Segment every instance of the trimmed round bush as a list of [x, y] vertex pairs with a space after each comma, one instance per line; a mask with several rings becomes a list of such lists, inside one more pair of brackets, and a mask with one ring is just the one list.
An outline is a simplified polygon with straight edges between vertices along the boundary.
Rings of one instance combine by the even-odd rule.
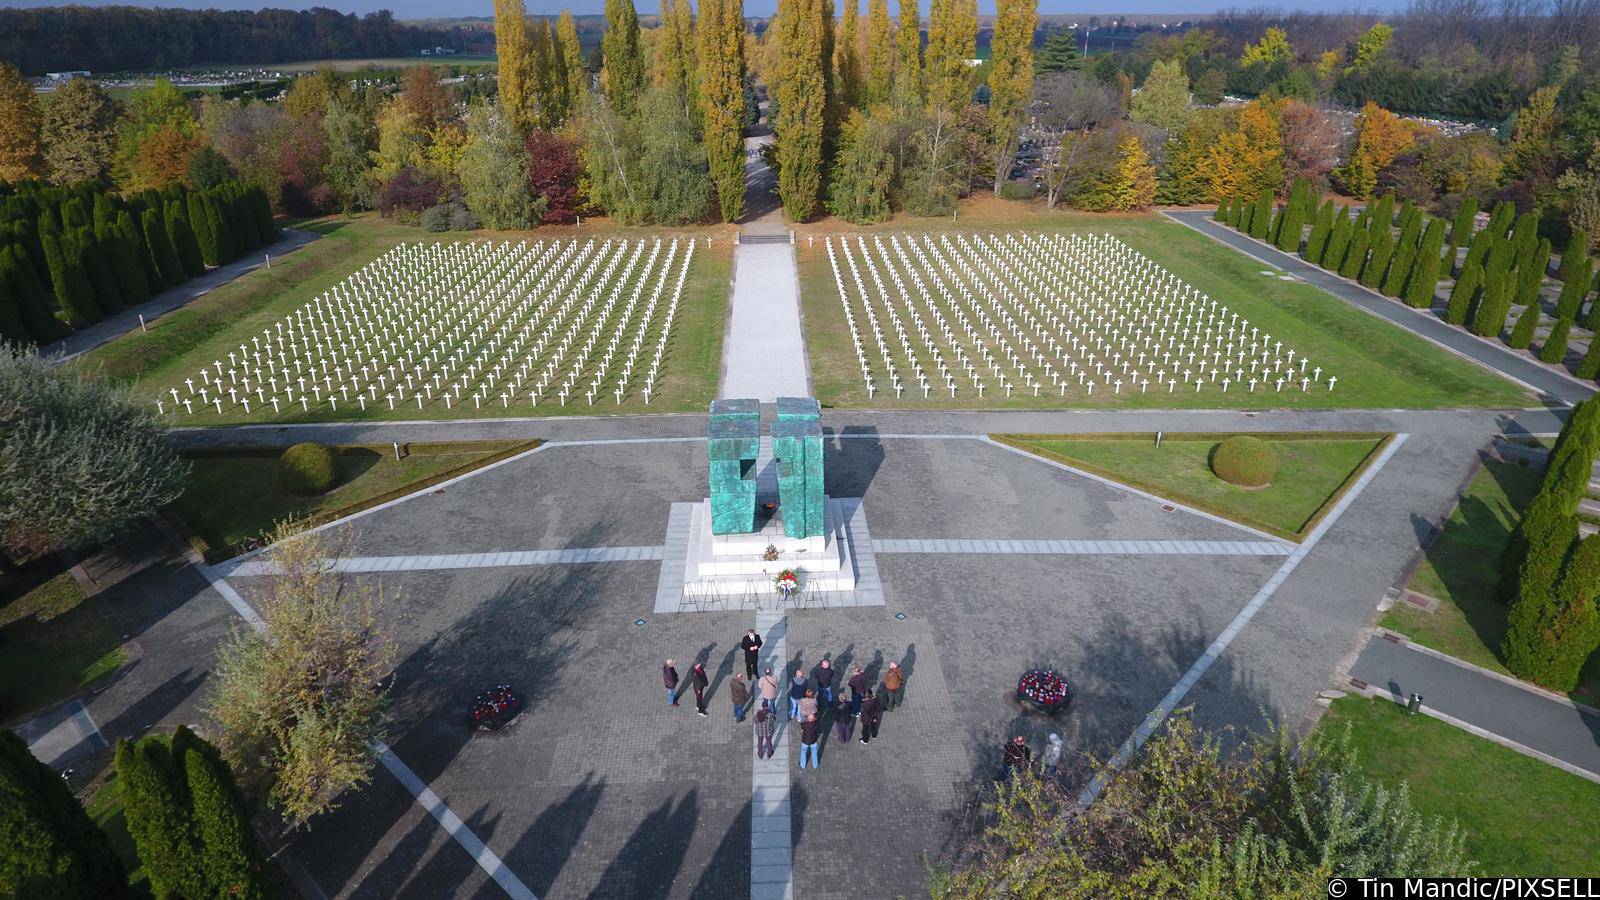
[[1276, 453], [1268, 443], [1258, 438], [1246, 435], [1237, 435], [1221, 441], [1213, 450], [1211, 457], [1211, 468], [1216, 475], [1229, 483], [1246, 487], [1260, 487], [1268, 485], [1274, 476], [1277, 466]]
[[312, 495], [322, 493], [331, 487], [335, 479], [335, 456], [331, 448], [320, 444], [307, 442], [294, 445], [285, 450], [280, 458], [280, 482], [287, 492], [298, 495]]

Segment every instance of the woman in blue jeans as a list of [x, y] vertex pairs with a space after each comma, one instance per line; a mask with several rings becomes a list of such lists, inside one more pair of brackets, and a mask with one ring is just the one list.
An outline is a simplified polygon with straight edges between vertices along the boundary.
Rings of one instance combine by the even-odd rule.
[[800, 710], [800, 701], [805, 698], [807, 689], [807, 680], [803, 669], [796, 668], [789, 693], [790, 704], [789, 717], [798, 721]]

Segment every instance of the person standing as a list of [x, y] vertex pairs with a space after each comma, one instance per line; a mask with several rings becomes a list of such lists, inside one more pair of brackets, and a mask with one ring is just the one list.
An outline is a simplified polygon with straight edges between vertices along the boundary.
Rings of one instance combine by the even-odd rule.
[[820, 729], [820, 725], [815, 714], [813, 714], [801, 724], [801, 741], [802, 745], [800, 769], [806, 768], [806, 761], [809, 754], [813, 768], [819, 768], [818, 744]]
[[743, 722], [746, 707], [749, 703], [751, 695], [750, 689], [742, 674], [736, 672], [731, 683], [730, 693], [736, 722]]
[[779, 690], [779, 685], [771, 667], [767, 667], [764, 674], [761, 678], [758, 685], [764, 708], [768, 709], [775, 719], [778, 708], [777, 701]]
[[869, 744], [872, 738], [876, 737], [881, 719], [882, 707], [881, 701], [874, 694], [872, 690], [868, 689], [861, 708], [861, 734], [860, 743]]
[[1003, 762], [1002, 779], [1007, 778], [1014, 772], [1026, 773], [1031, 765], [1031, 750], [1027, 745], [1023, 736], [1019, 735], [1005, 745], [1003, 753]]
[[677, 697], [677, 688], [679, 684], [679, 678], [673, 659], [667, 658], [662, 670], [663, 680], [667, 695], [667, 699], [670, 706], [678, 706]]
[[892, 710], [903, 702], [903, 696], [905, 680], [904, 670], [899, 667], [898, 663], [890, 662], [883, 679], [885, 709]]
[[796, 720], [800, 720], [800, 701], [806, 697], [807, 680], [803, 669], [797, 668], [791, 682], [789, 693], [790, 704], [789, 717]]
[[833, 684], [835, 673], [831, 666], [830, 660], [823, 659], [816, 674], [818, 697], [831, 706], [834, 697]]
[[859, 717], [862, 703], [867, 690], [867, 678], [861, 666], [854, 666], [852, 677], [847, 681], [852, 693], [849, 712], [852, 717]]
[[837, 738], [837, 742], [841, 744], [849, 742], [850, 737], [850, 728], [853, 721], [852, 707], [859, 707], [859, 701], [851, 702], [841, 696], [833, 706], [832, 711]]
[[709, 682], [702, 663], [696, 662], [692, 668], [691, 677], [691, 683], [695, 694], [697, 714], [703, 717], [709, 716], [706, 709], [705, 690]]
[[774, 752], [775, 714], [766, 707], [761, 707], [755, 715], [756, 755], [758, 759], [763, 757], [770, 758]]
[[744, 653], [744, 659], [747, 676], [752, 683], [756, 681], [758, 672], [759, 652], [763, 642], [756, 629], [751, 628], [741, 640], [740, 645]]
[[1051, 779], [1055, 778], [1064, 747], [1061, 737], [1055, 733], [1051, 733], [1048, 737], [1048, 745], [1043, 752], [1041, 759], [1043, 764], [1045, 777]]
[[804, 698], [799, 701], [799, 718], [803, 721], [808, 718], [819, 714], [819, 703], [814, 689], [808, 689]]

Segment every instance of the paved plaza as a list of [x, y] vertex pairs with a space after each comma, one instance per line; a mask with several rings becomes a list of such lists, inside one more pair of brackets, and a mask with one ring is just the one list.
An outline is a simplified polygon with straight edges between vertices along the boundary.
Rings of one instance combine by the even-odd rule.
[[[1181, 683], [1208, 724], [1258, 725], [1261, 711], [1297, 720], [1353, 643], [1363, 620], [1414, 549], [1421, 511], [1440, 506], [1476, 456], [1466, 437], [1495, 421], [1483, 413], [1425, 414], [1325, 529], [1300, 548], [1011, 450], [972, 433], [877, 434], [863, 427], [829, 428], [827, 493], [863, 498], [886, 602], [883, 607], [798, 609], [781, 618], [737, 610], [656, 614], [653, 607], [671, 504], [706, 495], [703, 440], [673, 436], [557, 441], [478, 474], [353, 518], [355, 578], [378, 582], [394, 599], [401, 661], [394, 682], [393, 752], [493, 856], [480, 866], [396, 780], [383, 774], [290, 845], [291, 856], [328, 896], [491, 896], [501, 891], [488, 874], [498, 865], [533, 897], [757, 896], [845, 897], [915, 895], [926, 889], [927, 863], [965, 835], [975, 799], [997, 769], [1001, 740], [1019, 732], [1039, 747], [1052, 729], [1064, 736], [1074, 760], [1113, 753]], [[743, 630], [779, 626], [788, 667], [862, 665], [875, 681], [892, 660], [909, 672], [906, 706], [886, 715], [879, 742], [825, 743], [819, 770], [798, 770], [797, 736], [780, 732], [782, 771], [756, 767], [748, 724], [733, 723], [728, 695]], [[1062, 669], [1076, 693], [1070, 711], [1055, 722], [1023, 715], [1009, 699], [1020, 671], [1039, 665]], [[507, 734], [474, 734], [464, 723], [466, 698], [504, 680], [528, 694], [528, 712]], [[665, 704], [658, 669], [669, 655], [683, 672], [698, 658], [711, 677], [709, 719]], [[257, 559], [217, 568], [247, 600], [272, 575]], [[788, 821], [789, 868], [764, 835]], [[1233, 640], [1223, 653], [1207, 653], [1221, 635]], [[1407, 423], [1372, 414], [1399, 432]]]

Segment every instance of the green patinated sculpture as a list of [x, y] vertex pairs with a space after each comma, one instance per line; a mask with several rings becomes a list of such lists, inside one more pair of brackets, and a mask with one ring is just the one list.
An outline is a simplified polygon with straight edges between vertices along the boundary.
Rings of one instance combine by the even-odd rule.
[[711, 410], [708, 449], [712, 534], [749, 534], [755, 530], [756, 485], [756, 466], [760, 441], [760, 414], [758, 401], [744, 399], [714, 400]]
[[792, 538], [808, 538], [822, 536], [825, 528], [823, 451], [819, 404], [815, 398], [779, 397], [777, 401], [778, 420], [773, 426], [773, 453], [777, 460], [780, 498], [785, 535]]

